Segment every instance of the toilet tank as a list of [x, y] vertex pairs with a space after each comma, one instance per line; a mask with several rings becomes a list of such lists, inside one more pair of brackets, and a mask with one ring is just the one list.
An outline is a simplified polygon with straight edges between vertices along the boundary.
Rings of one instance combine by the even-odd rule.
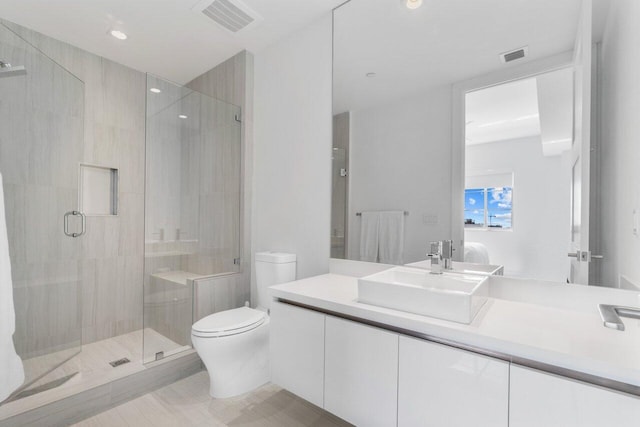
[[258, 296], [258, 307], [270, 308], [271, 298], [268, 291], [268, 287], [278, 284], [293, 281], [296, 277], [296, 255], [294, 254], [275, 252], [260, 252], [255, 254], [255, 264], [256, 284]]

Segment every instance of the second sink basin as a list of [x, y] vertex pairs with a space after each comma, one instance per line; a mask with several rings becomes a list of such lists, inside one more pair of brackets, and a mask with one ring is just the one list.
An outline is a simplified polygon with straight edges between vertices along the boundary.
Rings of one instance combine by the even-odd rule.
[[[445, 272], [479, 275], [504, 275], [504, 268], [500, 265], [480, 264], [464, 262], [452, 261], [452, 269]], [[424, 260], [412, 263], [406, 264], [404, 266], [431, 270], [431, 260]]]
[[364, 303], [467, 324], [471, 323], [475, 316], [487, 299], [488, 293], [487, 277], [461, 274], [446, 274], [436, 275], [422, 269], [403, 267], [395, 267], [384, 271], [358, 279], [358, 301]]

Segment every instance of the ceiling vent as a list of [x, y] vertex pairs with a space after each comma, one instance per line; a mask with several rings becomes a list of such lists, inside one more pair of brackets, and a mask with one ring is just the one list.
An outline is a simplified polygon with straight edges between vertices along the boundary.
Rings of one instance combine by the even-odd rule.
[[519, 48], [508, 52], [502, 53], [499, 55], [502, 62], [507, 63], [521, 59], [526, 57], [528, 53], [528, 48], [526, 45], [525, 47]]
[[208, 0], [204, 0], [197, 3], [192, 10], [201, 13], [228, 31], [234, 34], [253, 26], [264, 19], [239, 0]]

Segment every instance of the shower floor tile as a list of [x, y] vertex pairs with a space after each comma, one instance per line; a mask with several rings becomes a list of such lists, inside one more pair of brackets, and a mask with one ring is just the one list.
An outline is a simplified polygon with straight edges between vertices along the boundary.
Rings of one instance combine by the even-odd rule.
[[[108, 363], [125, 357], [134, 364], [140, 365], [142, 358], [143, 329], [132, 332], [82, 346], [82, 351], [76, 355], [70, 354], [59, 356], [58, 354], [41, 356], [24, 361], [25, 371], [30, 372], [34, 364], [46, 364], [51, 365], [51, 358], [60, 360], [69, 359], [69, 355], [73, 357], [62, 365], [32, 384], [29, 388], [36, 387], [77, 372], [79, 373], [69, 383], [78, 383], [98, 375], [110, 374], [115, 368]], [[182, 347], [164, 336], [147, 327], [144, 331], [144, 339], [155, 348], [186, 349], [190, 347]], [[116, 368], [121, 368], [125, 365], [121, 365]]]
[[[31, 384], [26, 390], [45, 386], [50, 383], [77, 373], [61, 385], [51, 389], [0, 405], [0, 420], [52, 402], [57, 400], [115, 380], [143, 370], [144, 366], [142, 361], [143, 329], [81, 346], [83, 350], [74, 356], [69, 351], [35, 357], [24, 361], [26, 373], [39, 365], [52, 366], [52, 360], [58, 361], [73, 357], [51, 372]], [[156, 348], [164, 348], [186, 350], [190, 351], [191, 347], [182, 347], [152, 329], [147, 328], [143, 331], [145, 340]], [[108, 363], [125, 357], [131, 362], [113, 367]], [[172, 351], [169, 356], [177, 351]]]
[[313, 426], [340, 427], [352, 425], [273, 384], [268, 384], [241, 396], [225, 399], [214, 399], [208, 395], [209, 379], [206, 370], [198, 373], [94, 416], [74, 425], [78, 427], [107, 426], [134, 426], [138, 427], [169, 426], [212, 426], [216, 427], [229, 426], [291, 427], [298, 426]]

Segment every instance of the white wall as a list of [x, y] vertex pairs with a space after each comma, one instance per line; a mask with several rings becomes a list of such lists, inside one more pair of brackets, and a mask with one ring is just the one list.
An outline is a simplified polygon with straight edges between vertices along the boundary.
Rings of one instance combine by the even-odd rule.
[[[255, 54], [255, 109], [253, 213], [253, 253], [268, 250], [292, 252], [298, 255], [297, 276], [301, 278], [328, 272], [330, 225], [331, 145], [332, 135], [332, 14], [328, 14], [319, 21], [267, 48]], [[252, 274], [252, 293], [255, 304], [255, 275]]]
[[640, 211], [640, 119], [640, 80], [638, 76], [640, 69], [640, 3], [636, 0], [617, 0], [611, 3], [611, 10], [603, 38], [602, 49], [603, 117], [602, 122], [602, 170], [607, 172], [602, 174], [602, 249], [605, 256], [603, 263], [603, 283], [612, 286], [619, 286], [619, 273], [640, 286], [640, 238], [632, 233], [633, 210]]
[[407, 99], [402, 99], [388, 105], [352, 112], [351, 133], [350, 168], [348, 259], [359, 259], [360, 219], [354, 213], [369, 210], [404, 210], [410, 213], [406, 218], [404, 263], [425, 260], [429, 247], [429, 241], [447, 239], [451, 237], [451, 87], [447, 85]]
[[465, 229], [465, 241], [484, 243], [489, 249], [491, 264], [500, 264], [505, 266], [505, 275], [563, 282], [567, 279], [568, 265], [567, 250], [569, 238], [570, 186], [568, 168], [561, 156], [543, 157], [540, 137], [530, 137], [514, 140], [467, 146], [466, 151], [466, 174], [491, 170], [503, 172], [509, 171], [514, 174], [513, 199], [513, 230], [481, 230]]

